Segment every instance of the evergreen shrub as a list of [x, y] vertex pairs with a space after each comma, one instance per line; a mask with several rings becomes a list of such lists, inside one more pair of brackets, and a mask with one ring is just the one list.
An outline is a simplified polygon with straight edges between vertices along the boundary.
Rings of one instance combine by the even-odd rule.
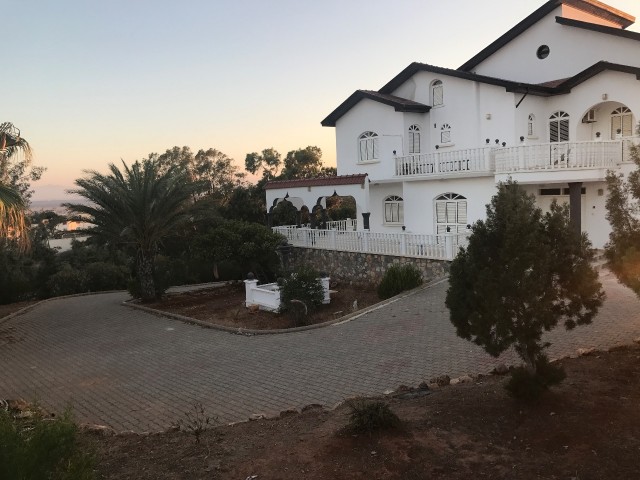
[[378, 285], [377, 292], [379, 298], [384, 300], [392, 297], [404, 291], [413, 289], [423, 284], [422, 274], [419, 269], [413, 264], [406, 263], [404, 264], [393, 264], [385, 273], [380, 284]]

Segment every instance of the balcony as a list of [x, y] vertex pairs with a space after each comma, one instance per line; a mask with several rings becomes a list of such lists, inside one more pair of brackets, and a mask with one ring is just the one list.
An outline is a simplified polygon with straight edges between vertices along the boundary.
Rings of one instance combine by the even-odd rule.
[[417, 177], [444, 178], [462, 176], [480, 176], [493, 174], [493, 158], [495, 147], [484, 147], [482, 148], [441, 151], [432, 153], [419, 154], [395, 157], [395, 177]]
[[638, 144], [636, 137], [617, 140], [607, 141], [573, 142], [562, 142], [501, 148], [495, 151], [495, 174], [502, 174], [528, 172], [599, 169], [605, 170], [612, 168], [621, 163], [631, 161], [630, 148], [632, 143]]
[[[420, 179], [435, 179], [459, 177], [474, 177], [495, 175], [501, 177], [513, 174], [523, 174], [542, 173], [547, 175], [535, 175], [535, 181], [561, 181], [562, 171], [584, 171], [575, 180], [602, 180], [607, 169], [613, 168], [624, 162], [631, 162], [630, 146], [640, 144], [640, 136], [609, 141], [562, 142], [504, 147], [487, 147], [472, 149], [451, 150], [395, 157], [395, 177], [406, 177]], [[517, 181], [527, 181], [524, 177]], [[555, 171], [555, 175], [548, 174]]]

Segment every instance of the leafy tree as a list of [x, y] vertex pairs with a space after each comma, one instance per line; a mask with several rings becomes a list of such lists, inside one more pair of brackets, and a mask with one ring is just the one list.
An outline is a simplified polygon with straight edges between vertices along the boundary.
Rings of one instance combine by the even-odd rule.
[[603, 302], [604, 294], [597, 279], [597, 273], [590, 264], [593, 254], [585, 234], [577, 236], [569, 222], [568, 207], [553, 203], [549, 212], [545, 214], [535, 205], [535, 199], [513, 182], [499, 185], [497, 193], [487, 207], [487, 220], [474, 223], [467, 249], [462, 248], [451, 265], [450, 284], [446, 297], [446, 304], [450, 311], [450, 318], [459, 336], [480, 345], [491, 355], [498, 356], [512, 345], [524, 362], [529, 373], [535, 375], [544, 358], [544, 349], [550, 344], [541, 342], [542, 332], [552, 330], [562, 319], [567, 329], [590, 323]]
[[90, 201], [87, 205], [77, 203], [64, 205], [69, 209], [82, 217], [84, 221], [93, 225], [88, 233], [102, 238], [111, 244], [124, 244], [134, 248], [136, 257], [136, 284], [140, 297], [144, 300], [150, 300], [162, 293], [156, 289], [154, 278], [155, 258], [163, 240], [181, 230], [191, 222], [194, 209], [193, 196], [197, 194], [202, 187], [189, 179], [186, 172], [179, 166], [173, 165], [163, 170], [157, 161], [148, 160], [140, 162], [136, 162], [130, 167], [123, 162], [122, 170], [113, 164], [108, 165], [110, 173], [106, 175], [93, 171], [88, 171], [86, 178], [77, 179], [75, 183], [79, 188], [72, 192]]
[[320, 148], [315, 146], [308, 146], [307, 148], [290, 151], [284, 159], [282, 172], [277, 179], [291, 179], [312, 178], [327, 175], [335, 174], [335, 168], [322, 166], [322, 152]]
[[256, 174], [261, 168], [263, 171], [263, 177], [268, 179], [275, 177], [282, 163], [281, 156], [279, 152], [272, 148], [268, 148], [263, 150], [260, 154], [253, 152], [246, 155], [245, 162], [245, 169], [252, 174]]
[[608, 243], [605, 247], [605, 253], [609, 267], [623, 284], [627, 286], [640, 296], [640, 147], [631, 144], [630, 150], [636, 169], [629, 174], [627, 180], [609, 171], [606, 179], [609, 192], [606, 202], [607, 218], [612, 228]]

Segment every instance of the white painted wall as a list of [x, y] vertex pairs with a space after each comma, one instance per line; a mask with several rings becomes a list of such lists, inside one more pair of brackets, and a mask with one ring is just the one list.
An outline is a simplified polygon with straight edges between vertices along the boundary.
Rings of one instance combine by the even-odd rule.
[[404, 183], [405, 217], [405, 224], [408, 231], [416, 233], [425, 233], [430, 234], [435, 233], [435, 198], [445, 193], [455, 193], [467, 197], [468, 223], [472, 224], [477, 220], [485, 218], [486, 205], [497, 190], [493, 177], [479, 177], [481, 178], [453, 179], [442, 181], [408, 181]]
[[[475, 73], [506, 79], [531, 83], [538, 83], [570, 77], [602, 60], [625, 65], [640, 66], [640, 42], [634, 40], [558, 24], [555, 20], [555, 16], [561, 16], [561, 8], [559, 7], [474, 68]], [[536, 53], [539, 45], [549, 45], [550, 55], [544, 60], [537, 59]]]
[[[393, 107], [364, 98], [336, 122], [337, 171], [339, 175], [343, 175], [367, 173], [372, 181], [391, 178], [395, 170], [395, 163], [393, 159], [393, 150], [401, 155], [405, 138], [403, 113], [395, 111]], [[377, 161], [359, 163], [359, 136], [366, 131], [378, 133], [380, 153]]]

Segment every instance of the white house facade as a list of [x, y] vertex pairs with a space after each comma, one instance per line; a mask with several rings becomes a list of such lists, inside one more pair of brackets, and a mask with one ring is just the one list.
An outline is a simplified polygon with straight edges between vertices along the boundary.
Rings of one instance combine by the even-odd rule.
[[626, 30], [636, 18], [595, 0], [550, 0], [459, 68], [451, 69], [414, 62], [377, 91], [357, 90], [322, 121], [322, 126], [335, 127], [338, 178], [283, 184], [275, 181], [267, 186], [268, 210], [285, 198], [295, 198], [295, 207], [322, 210], [327, 195], [353, 195], [358, 209], [357, 230], [393, 234], [439, 235], [464, 233], [470, 224], [485, 217], [485, 206], [494, 194], [498, 182], [513, 178], [533, 194], [541, 207], [547, 210], [553, 199], [570, 203], [572, 222], [589, 236], [595, 247], [604, 247], [610, 231], [605, 208], [607, 190], [605, 179], [608, 170], [626, 174], [634, 168], [629, 152], [630, 145], [639, 143], [636, 128], [640, 115], [640, 34]]

